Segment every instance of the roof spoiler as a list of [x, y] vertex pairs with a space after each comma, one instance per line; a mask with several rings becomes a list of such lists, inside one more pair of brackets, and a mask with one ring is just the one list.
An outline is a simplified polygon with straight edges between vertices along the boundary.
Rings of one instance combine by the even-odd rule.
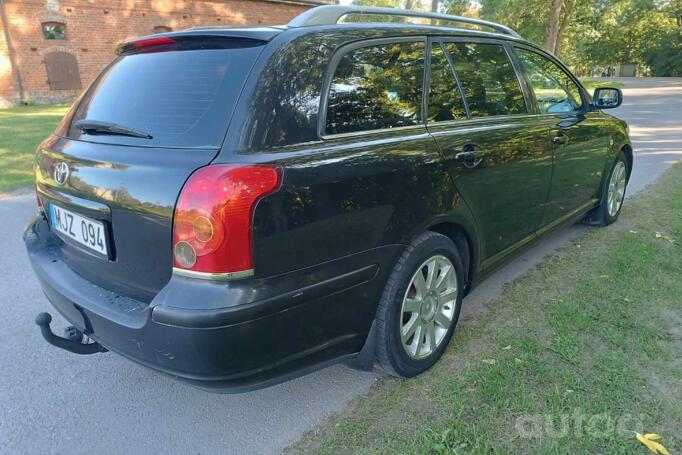
[[282, 29], [267, 27], [221, 28], [198, 27], [185, 30], [144, 36], [125, 41], [117, 45], [115, 49], [116, 56], [132, 52], [176, 50], [192, 48], [192, 43], [198, 47], [200, 41], [215, 41], [215, 47], [220, 47], [220, 41], [226, 42], [230, 40], [234, 42], [240, 39], [242, 46], [257, 46], [269, 41], [282, 32]]

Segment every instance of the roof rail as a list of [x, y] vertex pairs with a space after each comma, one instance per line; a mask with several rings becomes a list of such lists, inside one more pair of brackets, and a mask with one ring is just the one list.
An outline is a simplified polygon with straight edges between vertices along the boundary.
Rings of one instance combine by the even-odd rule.
[[292, 19], [288, 24], [289, 27], [299, 27], [317, 25], [330, 25], [338, 23], [342, 17], [353, 14], [372, 15], [386, 15], [402, 17], [413, 17], [431, 19], [436, 19], [444, 21], [475, 25], [490, 28], [500, 33], [518, 38], [522, 37], [510, 28], [503, 25], [488, 21], [465, 17], [448, 15], [429, 12], [382, 7], [370, 7], [350, 5], [326, 5], [309, 9]]

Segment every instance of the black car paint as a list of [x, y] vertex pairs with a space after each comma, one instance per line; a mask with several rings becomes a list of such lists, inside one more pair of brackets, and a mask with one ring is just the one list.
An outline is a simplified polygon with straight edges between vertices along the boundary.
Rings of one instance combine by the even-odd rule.
[[[169, 280], [171, 273], [172, 254], [170, 246], [173, 209], [178, 195], [188, 175], [197, 168], [209, 163], [217, 154], [217, 150], [136, 148], [71, 140], [63, 137], [53, 136], [40, 146], [35, 167], [36, 186], [45, 204], [52, 203], [104, 222], [109, 236], [109, 244], [113, 246], [111, 260], [106, 262], [83, 252], [82, 248], [63, 247], [64, 259], [72, 269], [94, 283], [148, 303]], [[55, 163], [66, 162], [71, 171], [68, 185], [58, 186], [54, 180], [52, 171]]]
[[[246, 81], [220, 150], [149, 148], [96, 144], [55, 135], [39, 146], [36, 169], [37, 188], [44, 205], [55, 203], [117, 227], [110, 240], [115, 249], [111, 262], [91, 257], [51, 234], [42, 214], [26, 229], [25, 238], [31, 262], [49, 299], [71, 323], [108, 348], [145, 365], [204, 388], [228, 392], [260, 387], [355, 355], [367, 344], [378, 301], [394, 263], [410, 240], [428, 228], [458, 237], [470, 260], [469, 288], [532, 242], [539, 234], [580, 218], [596, 204], [601, 185], [617, 152], [629, 144], [623, 123], [597, 111], [584, 111], [570, 115], [525, 115], [416, 126], [375, 132], [321, 137], [319, 107], [329, 63], [336, 51], [347, 43], [389, 37], [445, 37], [457, 35], [506, 43], [524, 43], [482, 32], [399, 25], [346, 25], [269, 31], [258, 36], [267, 42]], [[254, 215], [254, 278], [214, 283], [171, 274], [171, 231], [173, 207], [182, 186], [193, 170], [210, 163], [266, 163], [277, 162], [284, 168], [283, 188], [260, 201]], [[475, 139], [490, 152], [479, 167], [470, 170], [450, 153]], [[68, 185], [60, 187], [52, 180], [52, 166], [61, 160], [69, 164], [73, 175]], [[571, 134], [567, 147], [553, 147], [550, 140], [558, 129]], [[573, 180], [580, 182], [579, 192], [565, 191]], [[557, 181], [566, 187], [559, 191], [550, 187]]]

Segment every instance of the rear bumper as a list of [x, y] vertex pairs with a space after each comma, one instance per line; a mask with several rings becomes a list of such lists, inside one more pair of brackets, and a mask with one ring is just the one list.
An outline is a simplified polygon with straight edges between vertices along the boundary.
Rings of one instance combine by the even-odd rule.
[[354, 355], [362, 348], [373, 319], [383, 279], [379, 272], [381, 259], [388, 251], [375, 251], [344, 259], [342, 263], [317, 266], [312, 270], [265, 279], [241, 280], [225, 284], [178, 276], [174, 276], [149, 305], [95, 285], [71, 270], [60, 252], [60, 240], [51, 233], [44, 217], [39, 215], [26, 228], [24, 238], [31, 264], [49, 301], [69, 322], [106, 348], [141, 364], [201, 388], [227, 393], [240, 392], [263, 387], [309, 372]]

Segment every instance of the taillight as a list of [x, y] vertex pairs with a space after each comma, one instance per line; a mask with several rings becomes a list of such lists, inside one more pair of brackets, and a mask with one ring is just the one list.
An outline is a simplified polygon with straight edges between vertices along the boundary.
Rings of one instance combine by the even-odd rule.
[[149, 52], [163, 49], [164, 50], [175, 50], [177, 47], [177, 42], [173, 39], [169, 37], [163, 36], [157, 37], [145, 38], [132, 42], [131, 46], [139, 52]]
[[198, 272], [189, 274], [196, 276], [204, 274], [209, 278], [216, 276], [228, 277], [249, 276], [253, 270], [252, 239], [252, 228], [253, 212], [258, 200], [280, 188], [282, 173], [280, 165], [243, 165], [219, 164], [200, 168], [191, 175], [182, 190], [175, 210], [173, 228], [173, 245], [174, 267], [179, 271]]

